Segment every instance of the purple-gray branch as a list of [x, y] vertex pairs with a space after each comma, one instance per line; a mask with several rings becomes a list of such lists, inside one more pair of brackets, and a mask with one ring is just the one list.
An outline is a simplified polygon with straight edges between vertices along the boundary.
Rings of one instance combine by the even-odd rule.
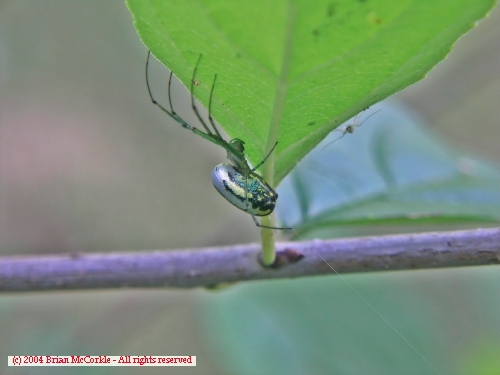
[[109, 288], [128, 287], [169, 287], [188, 288], [213, 286], [223, 283], [251, 280], [283, 278], [330, 274], [342, 273], [384, 271], [500, 264], [500, 228], [415, 234], [277, 243], [277, 250], [294, 250], [304, 257], [295, 263], [286, 264], [277, 269], [263, 268], [258, 261], [260, 247], [256, 244], [174, 251], [147, 251], [130, 253], [74, 254], [40, 256], [6, 257], [0, 258], [0, 291], [16, 292], [21, 291]]

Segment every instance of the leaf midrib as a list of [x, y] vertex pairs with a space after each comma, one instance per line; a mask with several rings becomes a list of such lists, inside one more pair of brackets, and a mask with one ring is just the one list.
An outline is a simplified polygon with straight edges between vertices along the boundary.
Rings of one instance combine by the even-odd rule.
[[[295, 9], [292, 0], [287, 0], [287, 10], [285, 36], [285, 41], [282, 54], [280, 74], [276, 83], [276, 93], [269, 125], [267, 140], [265, 149], [266, 153], [270, 151], [278, 140], [281, 122], [284, 110], [289, 84], [288, 82], [293, 41], [293, 32], [295, 21]], [[263, 178], [274, 186], [275, 153], [270, 155], [263, 167]]]

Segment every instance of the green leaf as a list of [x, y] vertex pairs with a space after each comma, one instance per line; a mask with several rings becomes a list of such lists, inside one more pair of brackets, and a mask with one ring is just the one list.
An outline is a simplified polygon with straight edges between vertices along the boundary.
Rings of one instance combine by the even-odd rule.
[[[493, 374], [498, 365], [491, 361], [491, 354], [499, 352], [498, 331], [499, 298], [490, 298], [499, 294], [498, 272], [493, 266], [460, 269], [349, 275], [343, 275], [344, 280], [336, 276], [307, 278], [239, 284], [218, 293], [207, 294], [198, 310], [205, 326], [203, 337], [216, 358], [225, 358], [220, 364], [228, 374], [341, 374], [345, 375], [374, 374], [394, 375], [453, 374]], [[481, 353], [485, 343], [492, 346]], [[351, 285], [362, 297], [354, 293]]]
[[317, 237], [331, 237], [337, 235], [336, 231], [355, 226], [365, 229], [376, 224], [435, 224], [478, 222], [498, 222], [500, 218], [500, 176], [498, 170], [486, 162], [451, 149], [424, 128], [419, 120], [411, 116], [409, 112], [386, 104], [383, 109], [352, 134], [347, 133], [340, 139], [342, 132], [334, 132], [305, 157], [279, 187], [278, 192], [280, 199], [277, 208], [278, 217], [285, 226], [290, 226], [302, 236]]
[[249, 159], [255, 166], [278, 140], [275, 161], [272, 156], [264, 166], [266, 179], [274, 185], [280, 182], [295, 165], [331, 131], [358, 112], [424, 77], [431, 68], [446, 56], [454, 42], [488, 12], [495, 0], [448, 0], [420, 1], [398, 0], [344, 1], [319, 0], [313, 2], [304, 0], [272, 1], [263, 0], [239, 1], [127, 0], [136, 28], [144, 43], [162, 63], [168, 67], [189, 88], [195, 63], [202, 53], [194, 95], [206, 107], [214, 74], [218, 74], [213, 103], [213, 115], [229, 136], [244, 139]]

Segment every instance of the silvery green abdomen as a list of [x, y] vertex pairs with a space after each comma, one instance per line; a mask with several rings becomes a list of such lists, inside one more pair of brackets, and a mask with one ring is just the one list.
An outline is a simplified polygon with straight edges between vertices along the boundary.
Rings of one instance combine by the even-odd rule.
[[227, 163], [223, 163], [216, 166], [212, 172], [212, 182], [219, 193], [235, 206], [244, 211], [257, 216], [265, 216], [270, 214], [274, 209], [278, 195], [260, 176], [250, 171], [245, 182], [245, 176], [238, 168], [231, 164]]

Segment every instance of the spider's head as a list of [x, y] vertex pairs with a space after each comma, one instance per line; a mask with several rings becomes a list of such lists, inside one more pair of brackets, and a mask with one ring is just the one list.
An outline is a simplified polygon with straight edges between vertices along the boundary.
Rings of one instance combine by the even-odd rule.
[[238, 138], [234, 138], [229, 141], [229, 144], [236, 150], [241, 153], [244, 153], [244, 141]]

